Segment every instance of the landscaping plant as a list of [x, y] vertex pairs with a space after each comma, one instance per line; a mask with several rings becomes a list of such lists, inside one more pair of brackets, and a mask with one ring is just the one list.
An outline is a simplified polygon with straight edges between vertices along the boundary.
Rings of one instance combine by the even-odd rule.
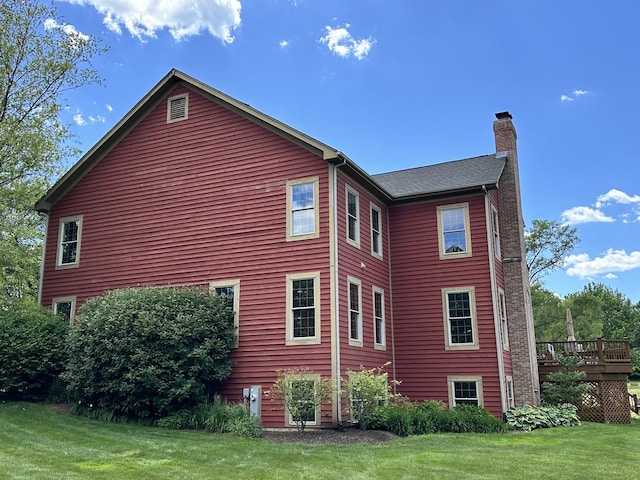
[[580, 357], [576, 355], [567, 355], [557, 354], [556, 360], [560, 366], [560, 370], [547, 374], [546, 379], [542, 385], [542, 399], [544, 404], [549, 405], [561, 405], [567, 403], [578, 406], [582, 403], [582, 398], [584, 394], [588, 393], [591, 387], [588, 383], [583, 383], [586, 373], [578, 369], [583, 363]]

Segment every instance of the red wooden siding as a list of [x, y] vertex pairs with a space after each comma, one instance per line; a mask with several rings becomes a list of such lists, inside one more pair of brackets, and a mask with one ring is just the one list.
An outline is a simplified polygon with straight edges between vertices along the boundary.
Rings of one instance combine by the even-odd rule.
[[[401, 381], [400, 392], [414, 400], [448, 400], [447, 376], [482, 376], [484, 406], [498, 416], [502, 411], [499, 383], [494, 317], [489, 269], [488, 245], [484, 195], [449, 199], [445, 201], [420, 203], [392, 207], [390, 212], [391, 244], [391, 266], [393, 274], [393, 304], [397, 379]], [[479, 350], [445, 350], [445, 332], [443, 315], [442, 288], [474, 287], [478, 328]], [[437, 206], [463, 202], [469, 202], [472, 252], [472, 257], [440, 260], [438, 250]]]
[[[324, 375], [330, 375], [330, 311], [328, 165], [321, 158], [217, 104], [189, 91], [189, 119], [166, 124], [166, 102], [162, 102], [106, 155], [50, 212], [42, 304], [50, 305], [53, 297], [76, 296], [79, 306], [88, 298], [116, 288], [143, 285], [193, 284], [205, 285], [212, 280], [240, 279], [240, 347], [231, 355], [236, 364], [223, 392], [232, 400], [241, 400], [243, 386], [260, 385], [267, 391], [275, 377], [277, 369], [305, 365]], [[286, 306], [286, 274], [320, 271], [321, 305], [321, 345], [285, 346]], [[286, 242], [286, 181], [311, 176], [319, 177], [320, 238]], [[79, 268], [55, 269], [59, 218], [82, 214], [83, 220]], [[265, 426], [284, 426], [284, 415], [280, 406], [263, 398], [262, 417]], [[187, 91], [178, 87], [169, 96]]]

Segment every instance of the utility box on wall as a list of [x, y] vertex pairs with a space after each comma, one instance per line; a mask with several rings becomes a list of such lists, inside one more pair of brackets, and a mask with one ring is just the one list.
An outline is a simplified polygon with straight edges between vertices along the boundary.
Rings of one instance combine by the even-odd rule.
[[251, 387], [243, 389], [243, 396], [247, 404], [248, 402], [249, 409], [251, 416], [260, 416], [261, 406], [261, 386], [251, 386]]

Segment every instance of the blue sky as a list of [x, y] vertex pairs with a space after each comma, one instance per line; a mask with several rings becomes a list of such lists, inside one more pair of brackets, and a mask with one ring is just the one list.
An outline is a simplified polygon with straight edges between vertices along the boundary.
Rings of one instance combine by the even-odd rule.
[[68, 93], [65, 116], [86, 152], [173, 67], [178, 69], [338, 149], [371, 174], [491, 153], [495, 150], [492, 131], [493, 113], [510, 110], [517, 130], [524, 215], [527, 226], [535, 219], [556, 220], [574, 225], [582, 241], [563, 269], [545, 278], [547, 288], [562, 295], [580, 291], [590, 281], [603, 282], [636, 302], [640, 301], [640, 56], [640, 3], [635, 0], [565, 2], [554, 0], [463, 0], [444, 2], [425, 0], [153, 0], [126, 2], [120, 0], [72, 0], [55, 2], [63, 22], [80, 33], [99, 37], [111, 50], [93, 61], [105, 83]]

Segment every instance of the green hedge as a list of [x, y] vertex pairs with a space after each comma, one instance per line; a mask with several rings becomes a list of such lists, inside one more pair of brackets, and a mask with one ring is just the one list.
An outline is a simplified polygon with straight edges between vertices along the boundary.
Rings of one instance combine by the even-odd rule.
[[104, 418], [122, 417], [154, 420], [205, 402], [213, 384], [224, 380], [231, 374], [231, 363], [228, 357], [234, 341], [233, 311], [227, 301], [200, 289], [171, 287], [116, 290], [86, 302], [69, 333], [69, 361], [63, 377], [68, 383], [70, 393], [76, 402], [81, 413]]
[[16, 301], [8, 308], [0, 309], [0, 398], [15, 400], [43, 400], [47, 397], [49, 390], [63, 369], [66, 357], [65, 340], [69, 326], [67, 322], [50, 311], [27, 301]]

